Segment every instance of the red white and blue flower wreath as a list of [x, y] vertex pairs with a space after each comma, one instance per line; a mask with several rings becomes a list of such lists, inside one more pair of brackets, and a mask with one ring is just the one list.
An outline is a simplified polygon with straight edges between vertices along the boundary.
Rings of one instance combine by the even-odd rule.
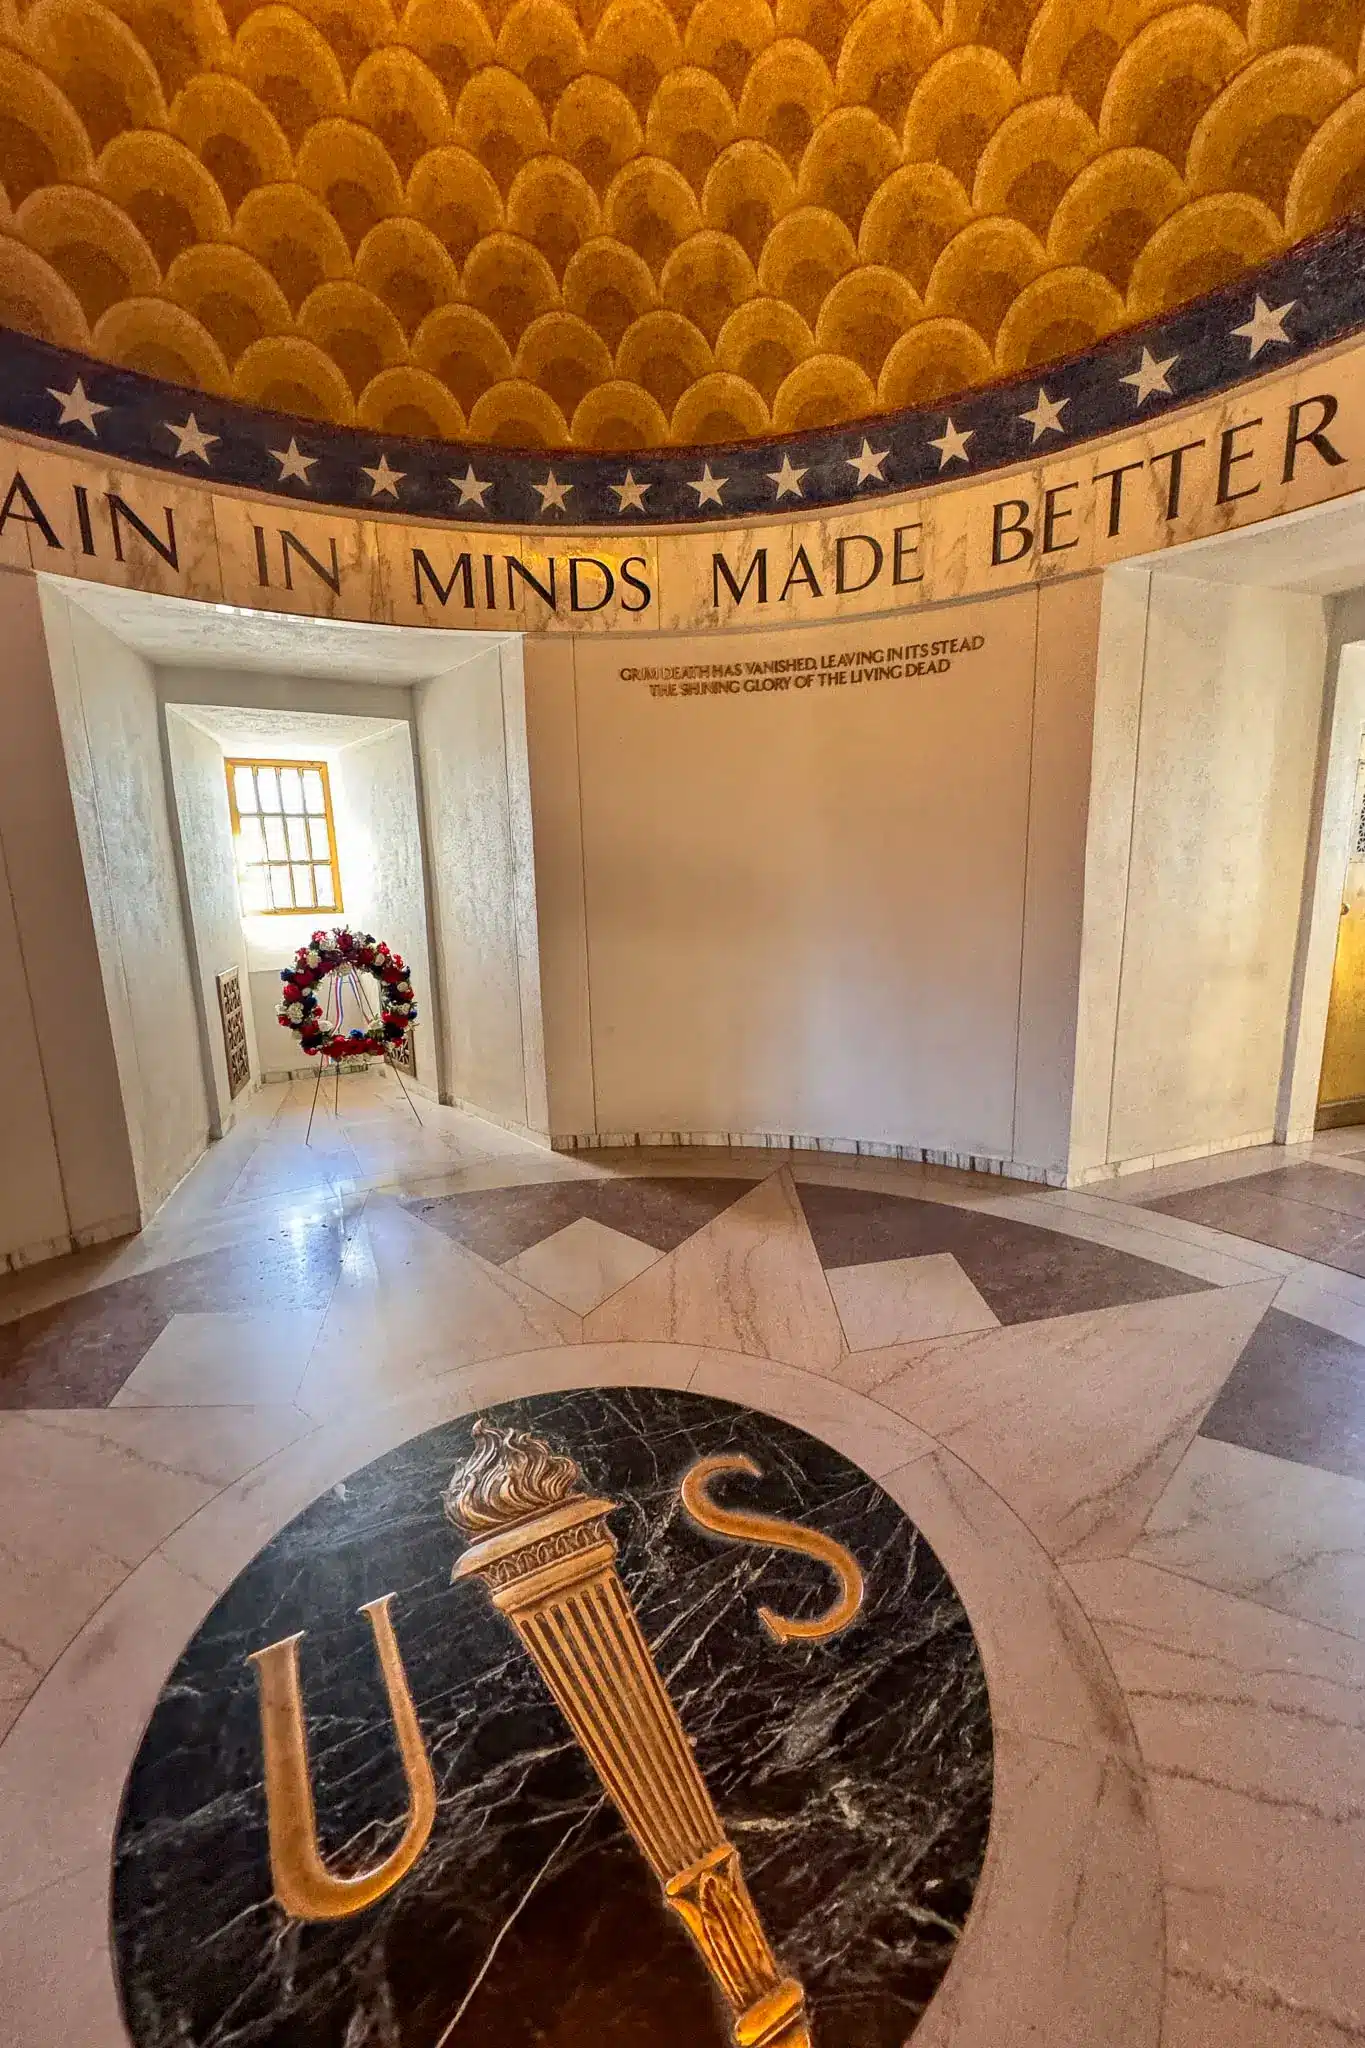
[[[314, 931], [307, 946], [299, 949], [292, 967], [281, 972], [283, 988], [278, 1021], [294, 1033], [306, 1053], [337, 1061], [368, 1054], [389, 1056], [401, 1050], [417, 1015], [408, 968], [401, 956], [367, 934], [338, 929]], [[344, 1030], [344, 988], [348, 983], [362, 1012], [362, 1024]], [[367, 972], [376, 982], [379, 1000], [378, 1015], [369, 1008], [356, 976]], [[325, 1006], [317, 990], [332, 977]]]

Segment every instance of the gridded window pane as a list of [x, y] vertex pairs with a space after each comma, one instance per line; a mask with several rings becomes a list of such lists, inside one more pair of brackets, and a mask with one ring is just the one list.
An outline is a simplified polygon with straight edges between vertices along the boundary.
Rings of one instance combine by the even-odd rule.
[[330, 910], [342, 909], [336, 866], [335, 834], [325, 764], [256, 761], [228, 761], [227, 776], [243, 910], [249, 913], [281, 914], [321, 907]]

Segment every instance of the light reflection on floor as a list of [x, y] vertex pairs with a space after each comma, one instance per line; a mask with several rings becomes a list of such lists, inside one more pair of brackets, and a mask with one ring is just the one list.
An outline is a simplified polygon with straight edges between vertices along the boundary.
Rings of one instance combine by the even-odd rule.
[[[0, 1292], [0, 1807], [0, 1955], [6, 2047], [121, 2043], [105, 1932], [112, 1832], [123, 1782], [161, 1683], [215, 1596], [294, 1513], [387, 1450], [482, 1403], [574, 1386], [671, 1385], [784, 1417], [876, 1477], [928, 1535], [962, 1593], [985, 1658], [997, 1728], [995, 1848], [955, 1969], [918, 2033], [927, 2047], [1071, 2042], [1161, 2048], [1324, 2048], [1365, 2028], [1356, 1903], [1365, 1857], [1365, 1281], [1353, 1271], [1365, 1222], [1360, 1133], [1336, 1132], [1309, 1149], [1217, 1159], [1075, 1195], [836, 1155], [722, 1152], [560, 1159], [477, 1119], [421, 1102], [419, 1127], [385, 1076], [345, 1077], [340, 1111], [303, 1143], [311, 1089], [265, 1089], [140, 1238], [6, 1278]], [[1062, 1898], [1089, 1900], [1086, 1942], [1068, 1932]]]

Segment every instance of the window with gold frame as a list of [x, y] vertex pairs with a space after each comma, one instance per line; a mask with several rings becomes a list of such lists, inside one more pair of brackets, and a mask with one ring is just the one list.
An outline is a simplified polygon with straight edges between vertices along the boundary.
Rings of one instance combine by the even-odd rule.
[[322, 761], [250, 759], [227, 759], [225, 766], [242, 910], [247, 914], [292, 915], [314, 911], [339, 912], [343, 909], [336, 849], [336, 836], [327, 764]]

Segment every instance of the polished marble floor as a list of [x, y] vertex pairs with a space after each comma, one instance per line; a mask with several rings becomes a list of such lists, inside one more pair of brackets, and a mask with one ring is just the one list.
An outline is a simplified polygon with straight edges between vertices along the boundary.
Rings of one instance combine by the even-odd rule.
[[[125, 1783], [169, 1675], [217, 1602], [291, 1521], [389, 1453], [496, 1404], [587, 1389], [650, 1388], [729, 1402], [812, 1437], [872, 1479], [933, 1547], [968, 1614], [989, 1687], [995, 1773], [989, 1847], [961, 1940], [915, 2035], [919, 2047], [1326, 2048], [1365, 2037], [1365, 1174], [1361, 1132], [1333, 1132], [1307, 1149], [1227, 1156], [1072, 1194], [833, 1154], [665, 1153], [556, 1158], [482, 1121], [422, 1103], [420, 1127], [385, 1076], [348, 1077], [304, 1143], [310, 1090], [264, 1089], [142, 1236], [0, 1281], [0, 1949], [0, 2044], [126, 2044], [108, 1925], [111, 1868]], [[816, 2048], [845, 2048], [830, 2022]]]
[[[710, 1974], [729, 1948], [705, 1913], [695, 1950], [660, 1887], [715, 1852], [733, 1851], [752, 1900], [751, 1935], [774, 1950], [767, 1991], [784, 1981], [818, 2042], [901, 2048], [949, 1968], [982, 1871], [991, 1808], [992, 1738], [986, 1679], [968, 1618], [941, 1565], [898, 1503], [837, 1452], [776, 1418], [672, 1386], [566, 1391], [493, 1406], [425, 1431], [320, 1496], [239, 1575], [166, 1679], [131, 1772], [115, 1853], [112, 1928], [126, 2014], [138, 2048], [215, 2044], [488, 2041], [505, 2048], [633, 2048], [650, 2041], [728, 2048], [733, 2019]], [[406, 1804], [356, 1603], [384, 1587], [434, 1783], [434, 1813], [414, 1863], [381, 1870], [368, 1908], [352, 1915], [270, 1831], [286, 1794], [276, 1771], [262, 1794], [255, 1651], [278, 1668], [296, 1638], [328, 1870], [373, 1862]], [[518, 1638], [472, 1569], [493, 1545], [498, 1602], [508, 1599], [507, 1543], [529, 1590], [565, 1511], [595, 1533], [604, 1496], [614, 1549], [605, 1567], [589, 1545], [565, 1555], [548, 1631], [540, 1591], [527, 1590], [535, 1618]], [[724, 1506], [774, 1516], [782, 1543], [818, 1527], [826, 1561], [771, 1542], [772, 1521], [729, 1535], [714, 1520]], [[269, 1892], [276, 1894], [319, 1916], [282, 1929]], [[688, 1476], [701, 1472], [706, 1500], [689, 1499]]]

